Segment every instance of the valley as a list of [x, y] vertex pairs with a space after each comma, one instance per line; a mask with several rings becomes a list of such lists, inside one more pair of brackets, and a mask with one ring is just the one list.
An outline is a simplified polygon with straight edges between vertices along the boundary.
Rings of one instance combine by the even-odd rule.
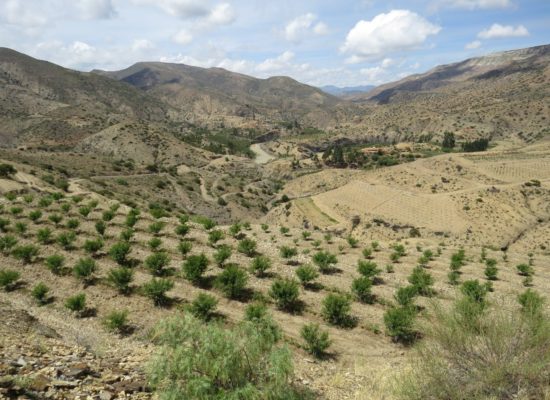
[[[150, 380], [151, 361], [159, 350], [158, 322], [174, 316], [182, 320], [191, 315], [227, 329], [261, 321], [279, 326], [282, 345], [291, 350], [294, 369], [287, 383], [319, 399], [395, 399], [396, 378], [409, 371], [415, 342], [427, 341], [435, 309], [451, 310], [464, 295], [464, 285], [475, 280], [490, 303], [511, 314], [521, 312], [517, 297], [528, 289], [544, 295], [550, 292], [550, 224], [549, 45], [460, 62], [341, 99], [288, 78], [258, 79], [216, 68], [207, 69], [167, 63], [139, 63], [121, 71], [75, 72], [5, 49], [0, 49], [1, 116], [0, 147], [0, 309], [5, 322], [0, 327], [0, 397], [66, 399], [156, 399]], [[317, 355], [304, 341], [304, 326], [317, 327], [330, 336], [330, 346]], [[409, 324], [400, 331], [392, 330], [387, 316], [396, 311], [406, 311]], [[466, 151], [480, 139], [487, 141], [482, 151]], [[343, 315], [331, 315], [330, 302], [340, 305]], [[451, 131], [454, 139], [450, 149], [441, 145]], [[407, 287], [415, 292], [405, 299]], [[85, 296], [78, 309], [78, 296]]]

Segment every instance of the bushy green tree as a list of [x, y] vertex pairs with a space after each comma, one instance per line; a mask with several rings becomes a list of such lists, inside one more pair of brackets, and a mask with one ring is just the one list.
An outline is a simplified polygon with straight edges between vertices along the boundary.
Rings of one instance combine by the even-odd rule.
[[107, 276], [107, 280], [113, 284], [121, 294], [126, 294], [130, 293], [131, 289], [130, 283], [132, 282], [133, 278], [133, 272], [131, 269], [124, 267], [120, 267], [118, 268], [114, 268], [110, 270]]
[[169, 303], [169, 299], [166, 295], [167, 292], [172, 289], [174, 285], [173, 281], [166, 279], [158, 279], [154, 278], [148, 282], [143, 285], [142, 288], [144, 295], [152, 299], [156, 306], [163, 306]]
[[322, 331], [319, 326], [320, 325], [315, 323], [311, 323], [303, 326], [300, 332], [302, 337], [305, 342], [305, 349], [311, 354], [318, 358], [322, 357], [325, 353], [331, 343], [328, 331]]
[[131, 245], [127, 242], [123, 241], [114, 244], [110, 249], [109, 252], [110, 257], [119, 265], [124, 266], [128, 264], [128, 256], [131, 250]]
[[335, 255], [330, 253], [327, 251], [319, 251], [313, 256], [312, 260], [318, 267], [321, 273], [330, 273], [334, 271], [334, 267], [337, 263], [337, 259]]
[[195, 316], [203, 321], [207, 321], [210, 320], [213, 314], [218, 303], [218, 300], [214, 296], [204, 293], [200, 293], [193, 301], [188, 308], [189, 312]]
[[185, 278], [192, 282], [193, 284], [197, 284], [201, 282], [202, 277], [208, 266], [209, 261], [205, 254], [201, 253], [203, 254], [189, 256], [185, 262], [184, 262], [182, 267]]
[[165, 268], [170, 264], [170, 258], [167, 253], [163, 252], [159, 252], [149, 255], [145, 260], [145, 265], [153, 275], [158, 276], [165, 275], [166, 271]]
[[233, 299], [237, 299], [242, 297], [245, 290], [248, 279], [247, 273], [239, 267], [235, 265], [230, 265], [220, 273], [216, 279], [215, 284], [217, 288], [223, 292], [226, 297]]
[[279, 278], [273, 282], [269, 294], [275, 302], [278, 308], [283, 310], [290, 311], [295, 311], [299, 304], [299, 285], [295, 280], [286, 278]]
[[329, 293], [323, 301], [322, 316], [330, 324], [342, 327], [349, 327], [354, 324], [353, 318], [350, 314], [351, 308], [351, 301], [348, 295], [336, 293]]
[[280, 400], [295, 400], [308, 398], [293, 386], [293, 371], [291, 354], [287, 348], [278, 346], [277, 339], [270, 328], [264, 325], [251, 322], [243, 322], [230, 330], [218, 324], [205, 325], [189, 314], [183, 317], [174, 317], [160, 323], [154, 335], [159, 349], [149, 368], [150, 382], [161, 399], [228, 399], [251, 400], [259, 399]]

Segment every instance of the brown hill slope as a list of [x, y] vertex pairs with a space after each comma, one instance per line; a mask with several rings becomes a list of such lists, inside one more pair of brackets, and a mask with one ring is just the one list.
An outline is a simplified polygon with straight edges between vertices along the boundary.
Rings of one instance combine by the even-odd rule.
[[340, 100], [318, 89], [298, 82], [288, 77], [273, 77], [266, 79], [259, 79], [249, 76], [232, 72], [219, 68], [202, 68], [185, 65], [156, 62], [141, 62], [119, 72], [93, 71], [99, 74], [129, 83], [178, 109], [188, 121], [213, 125], [223, 123], [229, 126], [235, 126], [265, 122], [288, 121], [297, 120], [303, 124], [318, 126], [326, 126], [332, 124], [337, 116]]
[[378, 87], [367, 94], [353, 99], [364, 106], [363, 117], [356, 127], [361, 134], [375, 137], [380, 140], [414, 140], [422, 136], [429, 138], [440, 135], [446, 130], [454, 132], [461, 138], [480, 137], [494, 138], [515, 137], [524, 140], [539, 138], [548, 133], [548, 120], [550, 116], [550, 108], [547, 100], [550, 94], [550, 45], [529, 48], [497, 53], [452, 64], [437, 67], [423, 74], [415, 75]]
[[140, 91], [128, 85], [94, 74], [83, 73], [67, 69], [48, 62], [36, 59], [6, 48], [0, 48], [0, 122], [3, 128], [0, 134], [1, 143], [11, 145], [36, 145], [71, 146], [88, 135], [102, 130], [116, 122], [124, 120], [150, 120], [159, 121], [165, 118], [168, 107], [157, 100], [150, 98]]

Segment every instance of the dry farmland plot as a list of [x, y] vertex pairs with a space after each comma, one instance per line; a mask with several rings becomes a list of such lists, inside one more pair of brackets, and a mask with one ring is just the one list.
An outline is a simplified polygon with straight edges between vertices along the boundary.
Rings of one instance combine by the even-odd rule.
[[435, 231], [449, 231], [459, 233], [464, 231], [467, 227], [464, 218], [447, 196], [415, 193], [360, 181], [354, 181], [335, 190], [318, 195], [313, 198], [317, 206], [323, 211], [333, 210], [340, 215], [342, 220], [347, 220], [353, 215], [375, 217], [426, 228]]

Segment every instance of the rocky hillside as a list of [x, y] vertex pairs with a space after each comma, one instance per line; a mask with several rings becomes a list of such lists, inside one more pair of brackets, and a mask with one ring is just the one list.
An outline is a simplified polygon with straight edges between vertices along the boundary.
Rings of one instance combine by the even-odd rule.
[[363, 105], [363, 116], [356, 126], [357, 131], [382, 141], [417, 140], [421, 137], [425, 140], [437, 139], [445, 131], [451, 131], [463, 138], [481, 137], [496, 138], [514, 138], [521, 141], [530, 141], [548, 134], [548, 122], [550, 111], [547, 100], [550, 93], [550, 45], [497, 53], [461, 62], [437, 67], [425, 73], [408, 77], [396, 82], [383, 85], [362, 96], [356, 96], [353, 100]]
[[141, 62], [118, 72], [94, 71], [95, 73], [113, 78], [128, 83], [169, 104], [184, 114], [186, 120], [198, 123], [236, 125], [248, 124], [254, 126], [259, 122], [292, 121], [297, 120], [305, 124], [323, 126], [334, 122], [339, 102], [337, 98], [318, 89], [298, 82], [288, 77], [273, 77], [266, 79], [259, 79], [249, 76], [232, 72], [219, 68], [202, 68], [185, 65], [155, 62]]
[[73, 71], [48, 62], [36, 59], [6, 48], [0, 48], [0, 122], [2, 126], [0, 133], [0, 141], [4, 144], [31, 146], [35, 145], [72, 146], [88, 135], [102, 130], [123, 120], [136, 120], [163, 121], [167, 114], [168, 106], [132, 87], [123, 83], [119, 83], [98, 75]]

